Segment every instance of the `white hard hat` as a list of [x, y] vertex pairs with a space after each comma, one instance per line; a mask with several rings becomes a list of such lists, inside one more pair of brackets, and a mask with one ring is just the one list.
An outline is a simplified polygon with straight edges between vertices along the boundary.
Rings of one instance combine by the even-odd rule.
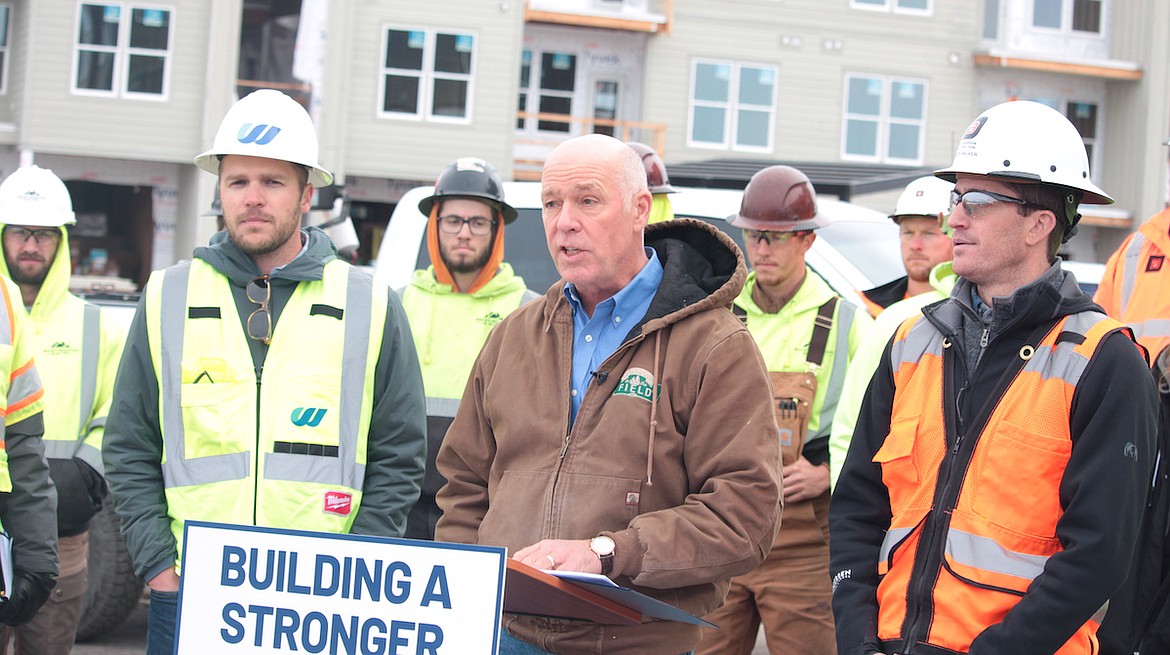
[[1009, 101], [987, 109], [969, 126], [961, 139], [951, 167], [934, 172], [937, 177], [953, 182], [960, 173], [993, 177], [1008, 181], [1040, 183], [1056, 185], [1083, 192], [1082, 202], [1097, 204], [1112, 204], [1115, 200], [1091, 182], [1086, 150], [1079, 132], [1065, 116], [1044, 104], [1030, 101]]
[[32, 165], [19, 168], [0, 184], [0, 223], [15, 225], [54, 227], [76, 224], [70, 193], [64, 184], [51, 170]]
[[916, 179], [909, 183], [898, 199], [894, 212], [888, 216], [896, 222], [901, 218], [907, 216], [925, 216], [937, 218], [940, 214], [947, 215], [950, 211], [950, 194], [954, 187], [954, 183], [946, 181], [934, 176], [925, 176]]
[[220, 158], [225, 155], [245, 155], [286, 161], [304, 166], [309, 169], [309, 181], [316, 189], [333, 184], [333, 176], [318, 164], [318, 139], [311, 119], [303, 107], [290, 97], [278, 91], [265, 89], [256, 91], [237, 101], [227, 112], [216, 134], [212, 148], [196, 157], [193, 163], [204, 171], [218, 175]]

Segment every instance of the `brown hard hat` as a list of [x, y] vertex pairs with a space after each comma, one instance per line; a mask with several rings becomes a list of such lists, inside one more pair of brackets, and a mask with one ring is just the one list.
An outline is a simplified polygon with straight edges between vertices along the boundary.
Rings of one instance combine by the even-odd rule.
[[827, 225], [828, 221], [817, 212], [816, 194], [812, 184], [806, 175], [798, 169], [784, 165], [776, 165], [762, 169], [752, 176], [744, 191], [739, 212], [730, 218], [731, 225], [745, 229], [790, 232], [813, 230]]
[[640, 142], [630, 141], [626, 144], [633, 149], [641, 158], [646, 172], [649, 189], [652, 194], [674, 193], [678, 191], [670, 183], [664, 162], [656, 151], [652, 147]]

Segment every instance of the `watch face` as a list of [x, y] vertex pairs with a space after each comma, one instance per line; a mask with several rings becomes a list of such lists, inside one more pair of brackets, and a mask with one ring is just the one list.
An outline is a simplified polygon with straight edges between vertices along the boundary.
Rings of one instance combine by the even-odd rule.
[[612, 538], [605, 536], [598, 536], [591, 540], [590, 545], [590, 549], [600, 556], [611, 555], [614, 551], [615, 547], [615, 543]]

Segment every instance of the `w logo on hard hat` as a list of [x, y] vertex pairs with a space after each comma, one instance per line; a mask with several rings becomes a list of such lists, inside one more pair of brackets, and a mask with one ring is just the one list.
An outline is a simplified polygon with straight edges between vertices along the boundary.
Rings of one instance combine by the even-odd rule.
[[265, 145], [272, 141], [281, 130], [279, 127], [262, 124], [253, 126], [251, 123], [245, 123], [240, 129], [237, 135], [239, 142], [246, 144], [252, 143], [258, 145]]
[[294, 425], [299, 426], [317, 427], [321, 422], [327, 410], [323, 408], [308, 408], [298, 407], [291, 412], [291, 421]]

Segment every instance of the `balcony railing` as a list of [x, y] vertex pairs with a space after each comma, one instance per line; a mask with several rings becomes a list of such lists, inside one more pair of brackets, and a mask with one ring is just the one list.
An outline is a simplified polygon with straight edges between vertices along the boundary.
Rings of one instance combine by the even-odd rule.
[[651, 146], [664, 158], [666, 124], [653, 122], [617, 120], [549, 113], [527, 112], [517, 112], [517, 120], [531, 126], [533, 121], [550, 126], [563, 126], [563, 131], [542, 130], [535, 133], [517, 134], [513, 140], [513, 178], [517, 180], [539, 180], [541, 169], [547, 156], [555, 146], [563, 141], [578, 135], [594, 133], [606, 134], [624, 141], [639, 141]]

